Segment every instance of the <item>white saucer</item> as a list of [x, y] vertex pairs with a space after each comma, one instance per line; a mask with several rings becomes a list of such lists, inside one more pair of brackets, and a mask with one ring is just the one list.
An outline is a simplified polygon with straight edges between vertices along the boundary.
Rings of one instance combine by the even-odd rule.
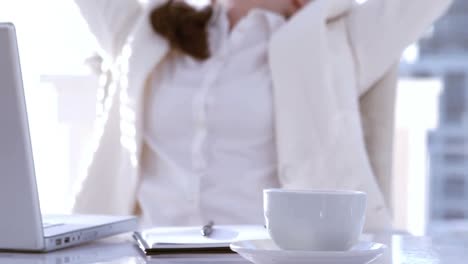
[[292, 251], [282, 250], [277, 247], [274, 242], [268, 239], [269, 240], [251, 240], [235, 242], [230, 245], [231, 249], [246, 259], [256, 264], [330, 264], [366, 264], [381, 256], [386, 248], [386, 245], [370, 242], [360, 242], [350, 250], [346, 251]]

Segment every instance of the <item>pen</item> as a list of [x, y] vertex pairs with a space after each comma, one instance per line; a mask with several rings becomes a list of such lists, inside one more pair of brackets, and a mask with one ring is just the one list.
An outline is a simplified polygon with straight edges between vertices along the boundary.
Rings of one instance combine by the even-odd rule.
[[213, 227], [214, 223], [213, 221], [210, 221], [208, 224], [203, 226], [201, 230], [201, 232], [202, 236], [207, 237], [209, 237], [213, 231]]

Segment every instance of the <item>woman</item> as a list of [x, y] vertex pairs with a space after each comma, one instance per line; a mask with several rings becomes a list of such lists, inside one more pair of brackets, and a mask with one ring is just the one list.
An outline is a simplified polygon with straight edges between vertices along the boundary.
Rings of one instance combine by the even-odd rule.
[[143, 225], [200, 225], [212, 220], [217, 223], [262, 223], [261, 189], [269, 187], [328, 189], [352, 189], [365, 191], [368, 195], [366, 231], [392, 228], [389, 207], [392, 125], [395, 79], [395, 67], [404, 48], [418, 37], [450, 4], [451, 0], [370, 0], [362, 5], [356, 5], [353, 0], [230, 0], [216, 1], [211, 8], [193, 10], [179, 1], [154, 0], [144, 4], [129, 0], [76, 0], [91, 29], [98, 39], [109, 67], [104, 69], [107, 82], [104, 94], [100, 131], [93, 158], [76, 200], [75, 211], [81, 213], [142, 214]]

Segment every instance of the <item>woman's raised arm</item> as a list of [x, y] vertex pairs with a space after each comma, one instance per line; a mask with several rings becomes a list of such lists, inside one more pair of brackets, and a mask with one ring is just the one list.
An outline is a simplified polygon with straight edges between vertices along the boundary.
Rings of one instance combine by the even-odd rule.
[[348, 25], [349, 36], [355, 55], [357, 66], [358, 83], [361, 94], [365, 93], [367, 89], [386, 73], [391, 66], [398, 62], [398, 60], [406, 47], [418, 39], [430, 26], [437, 18], [443, 14], [450, 5], [453, 0], [367, 0], [367, 2], [356, 7], [352, 10], [349, 16]]

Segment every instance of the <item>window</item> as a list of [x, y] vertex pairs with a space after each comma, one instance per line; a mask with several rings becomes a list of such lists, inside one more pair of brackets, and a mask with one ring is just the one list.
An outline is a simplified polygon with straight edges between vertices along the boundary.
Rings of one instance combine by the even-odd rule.
[[465, 155], [461, 154], [457, 154], [447, 153], [443, 155], [443, 161], [449, 165], [462, 165], [465, 161], [466, 163], [466, 159]]
[[444, 184], [443, 192], [445, 197], [451, 199], [464, 199], [465, 197], [465, 188], [466, 190], [465, 183], [465, 179], [461, 177], [463, 177], [463, 175], [459, 175], [457, 178], [453, 177], [453, 175], [449, 175], [450, 178], [446, 178]]
[[463, 211], [459, 210], [446, 210], [444, 213], [443, 218], [446, 220], [457, 220], [464, 219], [465, 217], [465, 213]]
[[441, 117], [443, 122], [459, 124], [462, 120], [463, 116], [467, 109], [465, 91], [466, 82], [466, 78], [465, 73], [456, 72], [452, 73], [449, 73], [444, 76], [445, 90], [443, 94], [441, 103], [443, 108], [441, 111]]
[[[402, 72], [413, 78], [428, 77], [440, 80], [442, 84], [433, 109], [411, 119], [406, 122], [414, 127], [411, 131], [396, 131], [408, 137], [407, 142], [397, 143], [403, 139], [396, 137], [397, 144], [407, 143], [407, 163], [402, 164], [408, 167], [408, 183], [407, 187], [411, 196], [414, 187], [425, 186], [425, 180], [429, 181], [430, 190], [417, 192], [423, 197], [428, 193], [427, 199], [414, 197], [408, 200], [407, 221], [420, 217], [414, 224], [414, 229], [427, 221], [426, 232], [449, 229], [453, 227], [450, 222], [444, 223], [444, 219], [462, 219], [468, 211], [468, 198], [464, 193], [466, 188], [465, 175], [455, 175], [445, 172], [465, 170], [468, 165], [468, 149], [465, 150], [468, 134], [468, 58], [468, 0], [454, 0], [452, 6], [448, 11], [431, 29], [429, 35], [418, 42], [419, 50], [418, 59], [411, 64], [402, 63]], [[426, 129], [425, 133], [426, 141], [423, 146], [413, 142], [417, 137], [411, 135], [417, 133], [418, 129]], [[416, 124], [431, 117], [436, 120], [433, 127], [427, 126], [423, 128]], [[421, 159], [425, 160], [423, 164], [419, 163], [420, 170], [410, 169]], [[413, 101], [413, 108], [419, 108], [422, 102], [417, 99]], [[411, 153], [418, 153], [423, 157], [418, 159], [411, 157]], [[418, 109], [408, 109], [406, 114], [420, 111]], [[434, 92], [427, 89], [426, 93], [421, 90], [421, 96]], [[416, 206], [425, 208], [427, 204], [428, 213]], [[403, 155], [399, 152], [397, 158]], [[429, 216], [426, 220], [425, 214]]]
[[464, 137], [454, 136], [448, 136], [444, 138], [444, 143], [449, 146], [463, 146], [465, 143], [465, 139]]
[[16, 28], [28, 111], [41, 207], [42, 211], [46, 213], [67, 213], [70, 205], [73, 179], [77, 174], [82, 146], [86, 145], [86, 140], [89, 135], [89, 121], [78, 118], [93, 116], [93, 109], [96, 95], [89, 67], [83, 62], [95, 51], [96, 43], [80, 15], [78, 9], [73, 0], [43, 0], [39, 1], [23, 0], [1, 0], [0, 21], [14, 23]]

